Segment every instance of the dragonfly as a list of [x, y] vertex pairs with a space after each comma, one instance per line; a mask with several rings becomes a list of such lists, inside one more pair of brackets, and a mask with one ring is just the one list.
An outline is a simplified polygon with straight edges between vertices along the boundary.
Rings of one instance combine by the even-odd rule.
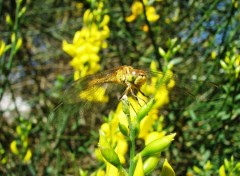
[[97, 98], [98, 97], [90, 98], [92, 97], [94, 93], [98, 93], [98, 89], [105, 88], [107, 87], [106, 84], [117, 84], [121, 85], [125, 87], [125, 91], [124, 91], [119, 99], [121, 99], [124, 95], [128, 96], [129, 94], [137, 99], [139, 99], [138, 98], [135, 92], [139, 92], [143, 95], [146, 96], [145, 95], [141, 90], [142, 85], [146, 83], [147, 79], [147, 75], [146, 71], [138, 69], [136, 69], [130, 66], [121, 66], [116, 68], [105, 71], [95, 74], [87, 76], [76, 81], [65, 91], [64, 95], [64, 103], [71, 104], [87, 101], [102, 101]]
[[[194, 85], [199, 86], [189, 81], [181, 83], [181, 79], [171, 73], [166, 73], [155, 71], [150, 71], [142, 69], [138, 69], [125, 65], [83, 77], [75, 81], [71, 86], [67, 88], [63, 94], [63, 100], [59, 107], [62, 106], [60, 111], [52, 114], [50, 120], [57, 129], [57, 141], [59, 141], [60, 137], [67, 125], [68, 121], [74, 119], [69, 116], [76, 118], [75, 121], [81, 119], [86, 119], [88, 126], [90, 123], [94, 124], [94, 122], [89, 122], [89, 119], [96, 119], [97, 113], [101, 113], [101, 109], [97, 106], [104, 103], [102, 102], [108, 102], [108, 105], [115, 104], [116, 100], [105, 98], [105, 93], [108, 94], [119, 95], [118, 100], [126, 96], [132, 96], [138, 103], [141, 106], [146, 103], [149, 98], [155, 94], [160, 94], [160, 99], [167, 95], [172, 99], [179, 102], [184, 101], [189, 97], [193, 100], [196, 100], [197, 94], [193, 93], [195, 89]], [[207, 96], [206, 93], [211, 94], [210, 88], [214, 88], [214, 86], [204, 86], [204, 91], [200, 93], [201, 97]], [[118, 92], [120, 88], [122, 91]], [[85, 118], [79, 117], [79, 115]], [[104, 91], [108, 90], [108, 92]]]
[[[109, 86], [112, 87], [115, 85], [120, 85], [126, 89], [121, 93], [121, 95], [118, 99], [120, 100], [124, 96], [131, 96], [135, 98], [138, 102], [141, 101], [146, 104], [146, 99], [153, 95], [151, 94], [156, 94], [161, 91], [164, 92], [169, 92], [169, 96], [174, 100], [177, 101], [185, 99], [189, 97], [194, 100], [197, 94], [194, 93], [194, 89], [199, 85], [188, 80], [187, 83], [181, 83], [180, 79], [171, 73], [166, 73], [155, 71], [150, 71], [141, 69], [137, 69], [130, 66], [125, 65], [91, 75], [81, 78], [73, 83], [70, 87], [65, 90], [64, 95], [63, 103], [69, 104], [73, 104], [78, 103], [82, 106], [96, 102], [103, 102], [103, 93]], [[211, 87], [215, 87], [212, 85], [208, 84], [205, 88], [200, 94], [202, 95]], [[149, 86], [154, 83], [154, 87]], [[148, 84], [148, 90], [145, 89]], [[141, 96], [137, 95], [138, 92]], [[144, 89], [145, 91], [141, 90]]]

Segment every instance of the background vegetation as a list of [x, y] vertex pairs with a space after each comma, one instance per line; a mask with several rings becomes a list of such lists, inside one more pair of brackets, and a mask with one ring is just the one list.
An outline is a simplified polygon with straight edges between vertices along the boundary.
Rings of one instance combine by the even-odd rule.
[[[74, 55], [70, 46], [77, 31], [81, 31], [88, 21], [84, 16], [87, 9], [95, 11], [96, 22], [100, 28], [105, 15], [109, 16], [110, 22], [102, 23], [101, 38], [99, 33], [95, 36], [103, 40], [97, 52], [83, 64], [83, 68], [87, 67], [86, 72], [95, 72], [109, 69], [116, 66], [125, 65], [149, 68], [152, 61], [158, 63], [159, 70], [165, 71], [171, 69], [180, 79], [179, 86], [188, 88], [192, 92], [203, 93], [210, 87], [215, 86], [208, 83], [214, 82], [218, 87], [208, 96], [210, 100], [206, 102], [195, 102], [186, 108], [180, 103], [185, 103], [184, 96], [179, 95], [178, 101], [170, 101], [169, 108], [164, 111], [163, 128], [168, 133], [177, 132], [174, 142], [165, 154], [177, 175], [217, 175], [223, 173], [239, 175], [240, 147], [239, 125], [240, 119], [240, 85], [239, 81], [240, 63], [240, 17], [239, 2], [235, 0], [217, 0], [173, 1], [167, 0], [138, 2], [144, 4], [143, 9], [138, 6], [133, 7], [133, 2], [118, 0], [110, 1], [102, 0], [104, 6], [99, 10], [99, 2], [92, 0], [81, 1], [55, 0], [37, 1], [25, 0], [9, 1], [0, 1], [0, 125], [0, 173], [14, 175], [21, 173], [25, 175], [66, 174], [76, 174], [80, 168], [92, 171], [99, 167], [91, 153], [98, 142], [97, 130], [101, 123], [97, 119], [90, 131], [87, 126], [75, 127], [63, 126], [66, 135], [61, 139], [65, 143], [54, 146], [54, 151], [51, 150], [53, 145], [50, 141], [54, 139], [53, 130], [49, 122], [49, 115], [66, 94], [61, 93], [75, 79], [81, 76], [78, 70], [71, 59]], [[148, 7], [154, 7], [152, 11], [147, 13]], [[67, 116], [70, 111], [61, 111]], [[74, 109], [78, 106], [70, 105]], [[195, 83], [189, 80], [196, 79]], [[89, 53], [90, 49], [83, 52]]]

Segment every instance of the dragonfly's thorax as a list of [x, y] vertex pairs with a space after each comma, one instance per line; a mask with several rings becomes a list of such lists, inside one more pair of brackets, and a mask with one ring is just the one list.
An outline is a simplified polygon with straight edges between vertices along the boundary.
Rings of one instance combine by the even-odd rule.
[[146, 73], [144, 71], [136, 69], [134, 69], [130, 66], [125, 66], [121, 67], [117, 72], [117, 78], [119, 82], [127, 86], [127, 87], [132, 86], [139, 88], [146, 82]]

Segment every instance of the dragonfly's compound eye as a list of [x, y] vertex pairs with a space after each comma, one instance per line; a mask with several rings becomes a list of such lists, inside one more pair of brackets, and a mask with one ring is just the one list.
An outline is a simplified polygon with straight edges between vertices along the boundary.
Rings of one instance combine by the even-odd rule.
[[138, 86], [142, 86], [146, 81], [146, 74], [141, 73], [139, 74], [138, 75], [135, 80], [134, 83], [134, 84]]

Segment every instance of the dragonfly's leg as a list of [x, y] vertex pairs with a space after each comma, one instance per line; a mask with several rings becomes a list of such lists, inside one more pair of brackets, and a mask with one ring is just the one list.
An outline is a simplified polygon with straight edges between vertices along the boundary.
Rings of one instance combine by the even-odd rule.
[[136, 89], [145, 97], [150, 98], [150, 97], [146, 95], [138, 88]]
[[120, 97], [119, 100], [121, 100], [123, 96], [128, 94], [130, 88], [128, 86]]
[[137, 116], [137, 113], [135, 109], [131, 103], [130, 104], [130, 105], [134, 111]]
[[[137, 96], [133, 91], [133, 89], [130, 89], [132, 95], [137, 101], [140, 107], [143, 105], [141, 105], [139, 100], [143, 101], [146, 105], [146, 103], [145, 100]], [[136, 90], [141, 92], [142, 93], [141, 91], [136, 88]], [[144, 95], [144, 94], [143, 93], [143, 95]]]

